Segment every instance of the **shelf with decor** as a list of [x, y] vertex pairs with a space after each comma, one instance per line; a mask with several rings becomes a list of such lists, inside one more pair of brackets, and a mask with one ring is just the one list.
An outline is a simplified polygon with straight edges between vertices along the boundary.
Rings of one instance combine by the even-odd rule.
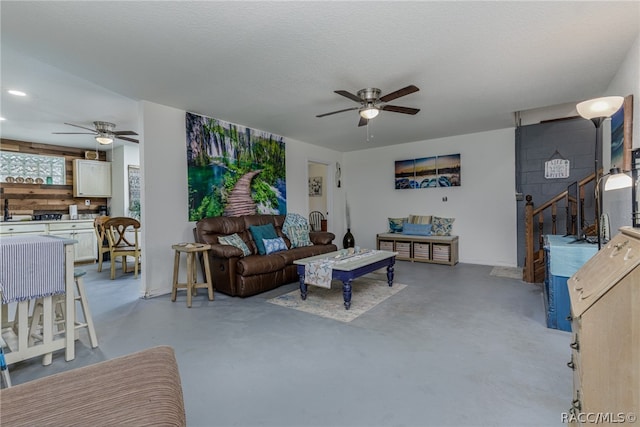
[[446, 236], [432, 235], [428, 236], [416, 235], [411, 235], [396, 233], [381, 233], [377, 235], [377, 249], [382, 250], [394, 251], [398, 253], [396, 260], [404, 260], [448, 265], [452, 266], [458, 263], [458, 236]]

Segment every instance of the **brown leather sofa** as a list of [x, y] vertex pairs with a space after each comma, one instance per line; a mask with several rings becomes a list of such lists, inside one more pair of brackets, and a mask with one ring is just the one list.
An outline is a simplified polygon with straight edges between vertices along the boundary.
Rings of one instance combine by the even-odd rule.
[[[246, 297], [270, 290], [298, 280], [297, 266], [292, 263], [296, 260], [338, 250], [335, 244], [331, 244], [336, 235], [330, 232], [309, 232], [313, 246], [295, 248], [291, 249], [291, 243], [282, 230], [286, 215], [247, 215], [236, 217], [220, 217], [206, 218], [197, 222], [194, 233], [197, 242], [210, 244], [212, 248], [208, 253], [214, 288], [219, 291], [232, 296]], [[272, 223], [278, 236], [283, 238], [289, 249], [267, 255], [259, 255], [248, 227]], [[230, 235], [235, 233], [239, 235], [251, 251], [251, 255], [243, 256], [242, 250], [233, 246], [219, 244], [218, 237]]]

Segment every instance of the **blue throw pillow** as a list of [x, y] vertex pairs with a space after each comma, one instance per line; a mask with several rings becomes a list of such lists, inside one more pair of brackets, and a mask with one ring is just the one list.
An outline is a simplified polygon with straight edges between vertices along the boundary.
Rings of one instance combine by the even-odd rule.
[[432, 224], [418, 224], [404, 223], [403, 226], [402, 234], [413, 235], [420, 235], [427, 236], [431, 235]]
[[276, 233], [275, 229], [271, 223], [259, 226], [250, 226], [249, 229], [258, 250], [259, 254], [264, 255], [266, 254], [266, 250], [262, 239], [272, 239], [278, 237]]
[[263, 243], [265, 247], [265, 251], [267, 255], [276, 252], [280, 251], [287, 250], [286, 242], [280, 237], [270, 239], [262, 239]]

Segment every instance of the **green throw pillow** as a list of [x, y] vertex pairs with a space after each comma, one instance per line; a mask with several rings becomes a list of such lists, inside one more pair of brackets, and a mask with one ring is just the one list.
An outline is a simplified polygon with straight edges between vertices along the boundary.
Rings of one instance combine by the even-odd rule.
[[266, 250], [262, 239], [273, 239], [278, 237], [273, 225], [271, 223], [259, 226], [250, 226], [249, 230], [258, 249], [259, 254], [264, 255], [266, 254]]
[[238, 248], [242, 250], [244, 256], [250, 255], [252, 253], [248, 247], [238, 234], [234, 233], [234, 234], [227, 236], [219, 236], [218, 239], [219, 243], [225, 245], [230, 245]]

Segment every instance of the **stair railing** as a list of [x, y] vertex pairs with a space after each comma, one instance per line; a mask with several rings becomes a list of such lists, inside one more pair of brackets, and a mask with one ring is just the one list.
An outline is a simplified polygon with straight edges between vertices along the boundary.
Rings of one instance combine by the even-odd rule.
[[[557, 229], [557, 218], [558, 202], [565, 200], [567, 196], [567, 191], [565, 190], [552, 198], [535, 209], [531, 194], [526, 196], [525, 215], [525, 260], [523, 272], [523, 281], [531, 283], [537, 283], [544, 281], [544, 228], [545, 214], [550, 208], [551, 226], [551, 234], [558, 234]], [[567, 218], [570, 218], [570, 224], [567, 224], [567, 234], [578, 234], [576, 230], [582, 230], [584, 227], [584, 212], [585, 186], [589, 183], [594, 180], [595, 174], [591, 174], [578, 182], [581, 212], [580, 216], [582, 224], [576, 224], [577, 211], [575, 203], [571, 208], [573, 212], [568, 212], [570, 208], [567, 204], [564, 208], [567, 212]], [[535, 223], [537, 218], [537, 228]], [[535, 244], [537, 239], [537, 249]]]

